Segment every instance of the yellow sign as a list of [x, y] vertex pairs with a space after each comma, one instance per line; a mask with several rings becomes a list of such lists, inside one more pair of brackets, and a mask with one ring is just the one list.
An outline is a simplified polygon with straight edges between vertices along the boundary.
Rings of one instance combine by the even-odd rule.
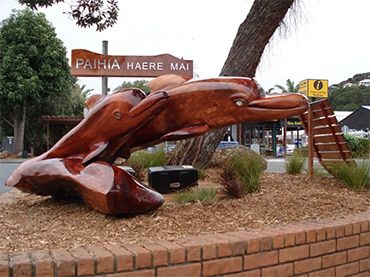
[[307, 95], [307, 80], [304, 80], [299, 83], [299, 87], [298, 91], [303, 94]]
[[304, 80], [299, 83], [299, 92], [304, 94], [308, 96], [309, 97], [316, 97], [327, 98], [328, 96], [328, 80], [316, 79], [306, 79], [308, 80]]

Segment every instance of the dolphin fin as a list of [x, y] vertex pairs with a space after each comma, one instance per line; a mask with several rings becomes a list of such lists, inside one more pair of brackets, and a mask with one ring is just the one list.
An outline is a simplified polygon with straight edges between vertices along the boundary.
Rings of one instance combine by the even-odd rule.
[[208, 125], [199, 125], [195, 126], [192, 126], [183, 128], [173, 132], [168, 133], [161, 137], [161, 140], [171, 141], [172, 140], [178, 140], [190, 138], [197, 136], [203, 135], [209, 131], [209, 129]]
[[100, 142], [102, 143], [95, 144], [94, 147], [97, 147], [94, 150], [85, 157], [82, 163], [84, 164], [101, 154], [107, 147], [108, 146], [108, 142]]
[[148, 83], [148, 87], [150, 88], [151, 92], [161, 90], [167, 90], [183, 83], [192, 78], [188, 78], [173, 74], [166, 74], [168, 75], [163, 75], [152, 80]]
[[85, 108], [86, 106], [87, 110], [91, 110], [93, 106], [95, 106], [98, 102], [102, 101], [105, 97], [105, 95], [97, 94], [95, 94], [90, 96], [86, 99], [85, 104]]

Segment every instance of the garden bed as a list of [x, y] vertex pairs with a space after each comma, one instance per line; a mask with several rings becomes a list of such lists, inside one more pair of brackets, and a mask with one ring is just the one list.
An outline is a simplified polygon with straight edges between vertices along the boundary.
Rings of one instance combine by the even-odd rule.
[[[242, 199], [229, 199], [220, 194], [220, 198], [212, 204], [192, 203], [181, 205], [172, 202], [171, 195], [166, 196], [166, 201], [164, 205], [154, 212], [136, 216], [128, 217], [106, 216], [90, 209], [80, 201], [64, 201], [22, 193], [15, 190], [0, 196], [0, 252], [50, 248], [71, 248], [94, 244], [132, 243], [159, 240], [171, 240], [185, 236], [211, 233], [254, 229], [286, 223], [299, 222], [307, 219], [338, 218], [370, 209], [370, 191], [355, 192], [347, 189], [339, 181], [329, 178], [317, 178], [311, 184], [305, 175], [296, 175], [263, 173], [261, 180], [261, 188], [259, 192], [248, 195]], [[201, 182], [201, 186], [218, 186], [219, 171], [212, 169], [207, 172], [207, 178]]]

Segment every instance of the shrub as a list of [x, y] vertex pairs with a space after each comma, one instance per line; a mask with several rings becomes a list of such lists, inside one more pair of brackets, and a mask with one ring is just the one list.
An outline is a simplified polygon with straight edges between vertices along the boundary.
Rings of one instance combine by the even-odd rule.
[[223, 166], [223, 171], [221, 175], [222, 181], [221, 183], [227, 195], [231, 197], [239, 198], [243, 197], [247, 193], [251, 193], [259, 190], [259, 180], [262, 173], [265, 168], [265, 162], [263, 158], [255, 152], [250, 150], [246, 150], [242, 151], [238, 150], [231, 153], [226, 159]]
[[196, 170], [198, 170], [198, 179], [203, 180], [207, 177], [206, 176], [205, 169], [200, 169], [202, 168]]
[[351, 189], [356, 190], [360, 190], [369, 187], [370, 183], [369, 184], [370, 178], [369, 179], [370, 171], [370, 164], [365, 162], [361, 163], [358, 165], [355, 163], [342, 163], [338, 163], [332, 166], [336, 177], [342, 181], [345, 185]]
[[304, 157], [308, 157], [308, 146], [306, 145], [304, 146], [300, 146], [299, 148], [295, 148], [293, 152], [293, 154], [296, 153], [301, 156]]
[[302, 172], [306, 157], [302, 156], [297, 152], [294, 152], [292, 156], [286, 159], [286, 163], [285, 164], [287, 173], [292, 174], [298, 174]]
[[150, 167], [167, 165], [166, 164], [166, 157], [165, 152], [163, 148], [159, 148], [156, 152], [151, 153], [144, 151], [138, 151], [132, 154], [130, 158], [126, 161], [126, 164], [134, 169], [139, 179], [143, 180], [144, 170]]
[[[234, 153], [238, 152], [239, 153], [248, 153], [253, 151], [246, 147], [247, 146], [239, 145], [241, 146], [231, 148], [223, 149], [216, 149], [216, 150], [208, 167], [213, 167], [220, 168], [224, 166], [228, 157]], [[260, 156], [259, 156], [262, 162], [263, 162], [264, 170], [267, 168], [267, 162]]]
[[209, 203], [207, 204], [213, 203], [216, 199], [217, 195], [217, 191], [215, 188], [209, 187], [195, 187], [187, 191], [181, 192], [176, 194], [174, 198], [174, 201], [178, 203], [183, 204], [191, 202], [199, 201], [203, 203]]
[[353, 157], [359, 157], [357, 158], [366, 157], [368, 158], [370, 154], [370, 140], [366, 138], [363, 138], [351, 135], [345, 134], [347, 135], [344, 135], [346, 141], [353, 155]]

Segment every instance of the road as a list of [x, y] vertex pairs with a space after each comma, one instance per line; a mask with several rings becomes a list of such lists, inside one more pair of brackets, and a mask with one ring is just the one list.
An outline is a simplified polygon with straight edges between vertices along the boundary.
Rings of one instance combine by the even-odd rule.
[[[286, 171], [285, 163], [285, 159], [281, 158], [270, 158], [265, 160], [267, 160], [267, 168], [265, 171], [269, 173], [285, 173]], [[314, 167], [321, 167], [321, 166], [318, 161], [318, 160], [315, 159], [314, 162]], [[307, 168], [307, 161], [304, 167], [306, 170]]]
[[[0, 160], [0, 195], [5, 192], [10, 190], [9, 188], [4, 185], [6, 180], [10, 175], [20, 164], [24, 160]], [[285, 160], [282, 158], [274, 159], [270, 158], [272, 159], [267, 159], [267, 167], [266, 172], [273, 173], [282, 173], [286, 172], [285, 167]], [[318, 162], [315, 160], [314, 166], [319, 166]]]
[[1, 161], [0, 162], [0, 194], [4, 193], [10, 190], [10, 188], [6, 187], [4, 184], [7, 179], [15, 169], [19, 166], [22, 161], [23, 160], [15, 160], [7, 161], [3, 160]]
[[[9, 188], [4, 185], [6, 180], [11, 174], [20, 164], [24, 160], [0, 160], [0, 195], [10, 190], [10, 188]], [[266, 171], [267, 172], [272, 172], [281, 173], [285, 172], [285, 163], [284, 159], [268, 159], [268, 165]]]

